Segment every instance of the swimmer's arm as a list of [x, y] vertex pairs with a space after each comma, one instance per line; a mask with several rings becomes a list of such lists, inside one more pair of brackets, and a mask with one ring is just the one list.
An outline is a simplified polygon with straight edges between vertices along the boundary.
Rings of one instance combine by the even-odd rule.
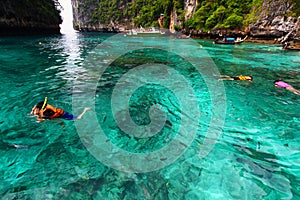
[[34, 106], [31, 111], [30, 113], [31, 115], [34, 114], [34, 110], [36, 109], [36, 106]]
[[46, 120], [46, 119], [39, 116], [37, 118], [37, 122], [42, 122]]

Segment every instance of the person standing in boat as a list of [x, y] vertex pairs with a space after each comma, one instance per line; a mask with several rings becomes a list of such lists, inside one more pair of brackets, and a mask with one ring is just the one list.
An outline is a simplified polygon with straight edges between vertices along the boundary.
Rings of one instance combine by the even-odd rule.
[[290, 46], [290, 43], [289, 42], [285, 42], [282, 46], [282, 49], [288, 49], [286, 48]]
[[236, 42], [238, 42], [242, 41], [241, 37], [237, 37]]
[[226, 35], [225, 34], [222, 41], [225, 42], [227, 41]]

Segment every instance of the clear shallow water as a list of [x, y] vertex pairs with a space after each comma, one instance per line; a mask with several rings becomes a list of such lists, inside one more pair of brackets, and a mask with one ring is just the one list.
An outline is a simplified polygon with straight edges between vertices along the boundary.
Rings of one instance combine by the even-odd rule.
[[[95, 111], [88, 112], [84, 119], [90, 121], [95, 113], [98, 121], [102, 126], [107, 138], [115, 145], [128, 151], [142, 153], [160, 149], [174, 139], [180, 126], [182, 116], [191, 117], [189, 112], [180, 113], [182, 106], [175, 93], [162, 86], [148, 84], [136, 91], [130, 98], [130, 113], [134, 122], [142, 126], [150, 123], [149, 110], [151, 106], [157, 103], [167, 109], [167, 121], [163, 129], [156, 136], [149, 138], [135, 138], [124, 133], [114, 121], [111, 109], [111, 95], [120, 77], [130, 70], [144, 63], [157, 63], [167, 65], [180, 72], [195, 91], [201, 115], [197, 134], [183, 155], [169, 166], [152, 172], [142, 173], [127, 173], [110, 168], [100, 162], [87, 151], [79, 136], [74, 121], [55, 120], [39, 123], [29, 115], [32, 106], [47, 96], [50, 104], [61, 107], [68, 111], [72, 111], [72, 94], [79, 92], [84, 97], [90, 92], [73, 90], [74, 84], [85, 84], [98, 78], [97, 72], [86, 63], [86, 59], [92, 59], [103, 52], [98, 45], [111, 35], [85, 34], [74, 34], [69, 36], [0, 38], [1, 52], [0, 56], [1, 94], [0, 105], [2, 113], [0, 117], [0, 152], [2, 160], [0, 164], [1, 181], [0, 194], [5, 199], [169, 199], [300, 199], [299, 181], [300, 177], [299, 130], [300, 126], [299, 97], [292, 93], [273, 87], [273, 81], [281, 77], [296, 88], [300, 88], [300, 52], [281, 51], [279, 46], [247, 43], [237, 46], [225, 46], [215, 45], [210, 41], [199, 40], [198, 50], [191, 57], [204, 63], [201, 51], [206, 50], [222, 75], [253, 75], [254, 79], [253, 83], [223, 82], [226, 94], [226, 113], [224, 126], [215, 146], [208, 156], [200, 159], [199, 154], [211, 120], [212, 115], [210, 93], [201, 75], [188, 63], [177, 55], [160, 49], [142, 49], [124, 55], [113, 62], [98, 82], [95, 94]], [[157, 48], [158, 39], [150, 38], [145, 42]], [[179, 91], [184, 91], [179, 82], [173, 80]], [[93, 128], [93, 122], [85, 124], [87, 129]], [[172, 41], [167, 41], [161, 45], [168, 45]]]

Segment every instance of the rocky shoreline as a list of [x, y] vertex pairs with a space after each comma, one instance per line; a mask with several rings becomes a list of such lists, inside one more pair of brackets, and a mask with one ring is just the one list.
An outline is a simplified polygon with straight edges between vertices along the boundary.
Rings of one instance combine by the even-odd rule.
[[195, 38], [204, 39], [213, 39], [224, 36], [229, 37], [235, 37], [233, 38], [239, 37], [243, 38], [248, 37], [247, 41], [257, 42], [264, 43], [283, 43], [287, 41], [296, 40], [300, 40], [300, 16], [297, 18], [292, 17], [276, 16], [271, 17], [269, 16], [265, 16], [252, 25], [248, 27], [243, 30], [224, 30], [220, 29], [209, 32], [205, 32], [200, 30], [182, 30], [186, 35], [190, 35]]
[[[273, 0], [275, 1], [264, 0], [261, 6], [255, 8], [253, 21], [249, 21], [249, 24], [241, 30], [217, 29], [209, 31], [199, 30], [193, 30], [183, 29], [181, 32], [194, 38], [203, 39], [216, 39], [224, 36], [237, 38], [238, 37], [245, 38], [247, 35], [247, 41], [267, 43], [273, 44], [274, 43], [282, 43], [300, 38], [300, 15], [298, 18], [293, 11], [296, 5], [292, 1], [286, 0]], [[84, 4], [84, 0], [72, 0], [74, 23], [75, 29], [82, 32], [109, 32], [113, 33], [120, 32], [119, 30], [124, 30], [132, 28], [133, 24], [126, 25], [120, 21], [115, 24], [119, 24], [119, 29], [117, 26], [113, 27], [115, 23], [105, 24], [98, 23], [94, 24], [90, 23], [91, 19], [85, 13], [93, 11], [88, 8], [98, 7], [95, 5], [90, 5], [84, 10], [82, 10]], [[184, 0], [185, 21], [191, 18], [196, 11], [196, 7], [198, 6], [199, 2], [195, 0]], [[176, 10], [173, 10], [170, 16], [170, 30], [175, 27], [177, 15]]]
[[5, 23], [6, 24], [0, 23], [0, 36], [17, 36], [36, 35], [43, 35], [60, 34], [60, 29], [59, 25], [52, 25], [33, 23], [28, 23], [25, 25], [13, 25]]
[[[189, 35], [193, 38], [198, 39], [211, 39], [222, 38], [223, 36], [236, 38], [239, 37], [243, 38], [247, 37], [247, 42], [251, 42], [273, 44], [281, 44], [287, 41], [296, 40], [300, 40], [300, 16], [296, 19], [292, 17], [288, 17], [285, 21], [285, 17], [281, 17], [277, 16], [273, 20], [269, 21], [263, 20], [259, 20], [254, 24], [244, 30], [239, 30], [217, 29], [212, 31], [206, 32], [199, 30], [188, 30], [184, 29], [180, 31], [184, 34]], [[77, 28], [78, 31], [83, 32], [91, 32], [114, 33], [118, 33], [125, 32], [126, 27], [118, 28], [111, 27], [107, 28], [101, 27], [90, 26], [88, 27], [80, 27], [80, 29]]]

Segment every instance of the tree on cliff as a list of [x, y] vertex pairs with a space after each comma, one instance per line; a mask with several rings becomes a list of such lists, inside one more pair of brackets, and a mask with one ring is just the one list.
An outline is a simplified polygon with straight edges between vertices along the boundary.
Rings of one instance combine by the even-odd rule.
[[208, 30], [220, 28], [242, 28], [244, 19], [250, 11], [252, 7], [252, 0], [222, 0], [217, 2], [214, 0], [203, 0], [197, 8], [195, 13], [186, 23], [186, 28], [199, 29]]

